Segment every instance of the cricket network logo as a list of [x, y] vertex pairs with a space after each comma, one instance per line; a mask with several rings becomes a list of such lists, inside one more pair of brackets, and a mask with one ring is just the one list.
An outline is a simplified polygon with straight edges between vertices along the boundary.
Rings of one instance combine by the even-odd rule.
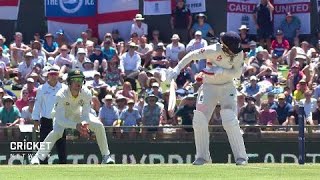
[[24, 163], [28, 158], [30, 161], [34, 154], [39, 150], [46, 152], [50, 152], [49, 148], [51, 143], [52, 142], [30, 142], [26, 140], [22, 140], [24, 141], [16, 141], [10, 142], [10, 155], [11, 157], [15, 157], [17, 159], [23, 160]]

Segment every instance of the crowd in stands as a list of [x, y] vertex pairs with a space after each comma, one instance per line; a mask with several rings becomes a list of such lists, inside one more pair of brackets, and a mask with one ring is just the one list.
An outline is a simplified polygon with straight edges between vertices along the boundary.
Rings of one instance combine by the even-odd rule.
[[[34, 34], [34, 39], [31, 44], [23, 44], [23, 34], [19, 32], [14, 33], [14, 42], [7, 43], [5, 38], [0, 34], [0, 126], [13, 126], [25, 123], [32, 123], [31, 115], [38, 87], [46, 81], [46, 70], [52, 66], [59, 66], [59, 82], [65, 82], [67, 72], [72, 69], [78, 69], [84, 72], [87, 81], [85, 85], [92, 90], [92, 113], [98, 117], [105, 126], [137, 126], [142, 125], [151, 126], [192, 125], [193, 111], [196, 107], [197, 91], [201, 85], [203, 76], [201, 71], [206, 65], [206, 59], [200, 59], [192, 62], [181, 71], [176, 81], [177, 106], [174, 111], [167, 111], [169, 99], [168, 84], [164, 82], [165, 78], [165, 69], [175, 67], [185, 54], [213, 43], [219, 43], [219, 33], [214, 30], [203, 13], [197, 14], [193, 17], [183, 0], [179, 0], [171, 18], [172, 35], [171, 42], [162, 42], [160, 34], [169, 32], [161, 32], [156, 29], [149, 30], [152, 34], [148, 35], [148, 25], [140, 13], [135, 16], [131, 29], [131, 39], [126, 41], [122, 38], [117, 29], [106, 33], [103, 39], [93, 37], [91, 28], [81, 33], [74, 43], [66, 38], [62, 29], [54, 33], [48, 33], [41, 37], [38, 32]], [[248, 34], [249, 30], [246, 25], [241, 25], [237, 30], [242, 40], [241, 45], [246, 55], [245, 64], [241, 78], [235, 81], [238, 85], [238, 116], [240, 124], [246, 125], [296, 125], [298, 121], [298, 105], [303, 104], [305, 111], [305, 120], [308, 124], [317, 125], [320, 118], [320, 71], [319, 50], [320, 30], [310, 41], [301, 41], [300, 34], [300, 20], [288, 11], [285, 18], [276, 32], [271, 29], [271, 15], [275, 7], [267, 0], [261, 0], [253, 14], [257, 30], [257, 36]], [[218, 103], [208, 124], [221, 126], [220, 106]], [[135, 128], [117, 128], [117, 136], [127, 135], [131, 137], [137, 136], [139, 130]], [[142, 129], [141, 135], [144, 136], [146, 132], [156, 132], [157, 128]], [[12, 91], [21, 91], [17, 97]], [[184, 130], [189, 132], [193, 130], [188, 128]], [[9, 84], [13, 89], [7, 89]]]

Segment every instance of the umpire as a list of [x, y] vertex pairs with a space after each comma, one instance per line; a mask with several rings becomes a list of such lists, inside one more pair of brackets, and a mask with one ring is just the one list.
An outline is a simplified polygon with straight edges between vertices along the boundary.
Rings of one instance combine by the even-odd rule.
[[[47, 74], [47, 82], [39, 87], [37, 91], [36, 100], [33, 111], [32, 115], [32, 119], [34, 120], [35, 129], [38, 130], [40, 125], [40, 140], [42, 143], [53, 128], [53, 122], [51, 114], [56, 100], [56, 93], [65, 85], [60, 83], [58, 80], [59, 78], [59, 72], [60, 68], [55, 65], [49, 68]], [[56, 146], [58, 152], [59, 162], [61, 164], [66, 164], [66, 137], [65, 131], [63, 137], [57, 141]], [[48, 164], [48, 159], [47, 159], [43, 161], [42, 160], [41, 164]]]

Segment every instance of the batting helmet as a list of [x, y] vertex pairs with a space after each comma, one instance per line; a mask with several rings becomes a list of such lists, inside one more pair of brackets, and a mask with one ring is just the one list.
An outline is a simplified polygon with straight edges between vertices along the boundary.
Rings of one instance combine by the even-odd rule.
[[222, 44], [224, 44], [232, 53], [237, 54], [242, 51], [241, 44], [241, 39], [239, 35], [235, 32], [231, 31], [224, 33], [221, 38]]
[[82, 71], [80, 70], [72, 70], [68, 72], [67, 83], [70, 84], [72, 79], [75, 78], [82, 78], [84, 81], [85, 77]]

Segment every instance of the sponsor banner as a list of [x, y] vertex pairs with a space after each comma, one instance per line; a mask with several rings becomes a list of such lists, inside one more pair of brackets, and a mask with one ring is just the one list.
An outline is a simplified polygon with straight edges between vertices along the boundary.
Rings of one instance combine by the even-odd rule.
[[144, 0], [144, 15], [158, 15], [171, 14], [171, 0]]
[[54, 0], [56, 1], [49, 0], [45, 0], [45, 13], [46, 17], [82, 17], [93, 16], [96, 14], [97, 6], [96, 0]]
[[17, 20], [18, 16], [20, 0], [0, 0], [0, 19], [5, 20]]

